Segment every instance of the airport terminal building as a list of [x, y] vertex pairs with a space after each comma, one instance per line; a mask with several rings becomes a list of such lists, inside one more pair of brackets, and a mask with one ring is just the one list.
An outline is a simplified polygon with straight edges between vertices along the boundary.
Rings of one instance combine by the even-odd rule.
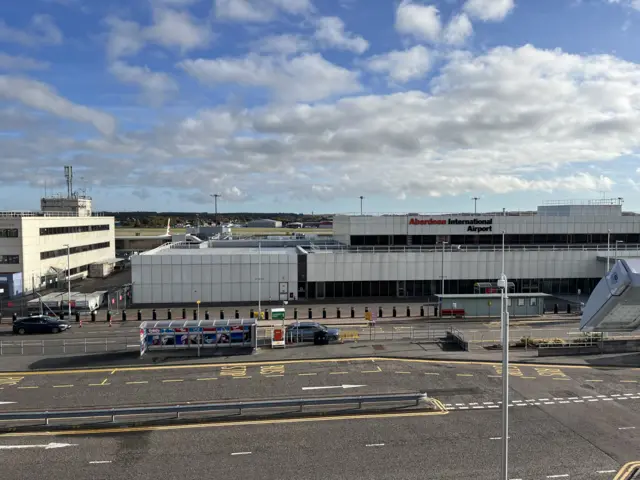
[[163, 246], [132, 258], [133, 302], [144, 304], [161, 303], [183, 304], [200, 300], [204, 303], [228, 303], [257, 301], [259, 291], [262, 301], [344, 299], [368, 297], [404, 298], [418, 300], [440, 294], [467, 294], [492, 292], [501, 270], [501, 247], [503, 231], [506, 245], [505, 271], [516, 293], [540, 292], [557, 295], [588, 295], [607, 270], [607, 259], [640, 257], [640, 216], [623, 212], [621, 201], [599, 200], [595, 201], [542, 205], [535, 212], [483, 214], [393, 215], [335, 216], [333, 222], [334, 241], [297, 240], [209, 241], [196, 246], [177, 243]]

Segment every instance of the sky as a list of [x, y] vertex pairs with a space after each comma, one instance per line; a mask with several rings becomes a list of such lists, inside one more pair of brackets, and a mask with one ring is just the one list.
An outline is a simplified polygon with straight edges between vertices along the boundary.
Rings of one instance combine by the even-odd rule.
[[476, 196], [478, 211], [530, 210], [545, 201], [624, 197], [625, 209], [640, 211], [640, 35], [640, 0], [24, 0], [3, 2], [0, 8], [0, 210], [37, 210], [40, 196], [65, 191], [63, 165], [74, 166], [74, 189], [94, 198], [94, 210], [214, 211], [212, 194], [219, 194], [218, 211], [359, 213], [361, 195], [365, 213], [473, 211]]

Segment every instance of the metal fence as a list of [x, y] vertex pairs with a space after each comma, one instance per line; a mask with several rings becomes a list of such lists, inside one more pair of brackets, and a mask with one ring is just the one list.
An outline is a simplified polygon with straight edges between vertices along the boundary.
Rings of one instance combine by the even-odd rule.
[[[0, 341], [0, 355], [33, 355], [37, 356], [111, 352], [120, 352], [140, 349], [140, 335], [107, 336], [63, 339], [45, 339], [35, 340], [25, 339]], [[424, 342], [433, 342], [444, 341], [447, 336], [447, 329], [442, 326], [436, 328], [407, 326], [395, 327], [386, 326], [376, 327], [340, 328], [338, 342], [406, 340]], [[270, 347], [272, 335], [275, 327], [259, 327], [257, 331], [258, 347]], [[306, 343], [302, 337], [288, 336], [287, 340], [290, 345], [301, 345]], [[172, 346], [165, 346], [162, 350], [170, 350]], [[184, 344], [174, 347], [184, 349]], [[197, 348], [196, 344], [185, 347]]]
[[[31, 421], [42, 420], [48, 426], [51, 419], [94, 418], [100, 418], [109, 417], [114, 423], [117, 417], [128, 416], [133, 416], [175, 414], [176, 418], [185, 413], [198, 413], [236, 411], [240, 414], [246, 409], [257, 410], [298, 407], [300, 412], [306, 406], [314, 406], [357, 405], [359, 409], [365, 404], [413, 402], [417, 405], [422, 401], [430, 401], [426, 393], [411, 393], [371, 395], [287, 399], [199, 404], [108, 408], [48, 411], [23, 411], [0, 413], [0, 421]], [[432, 402], [433, 408], [438, 408], [437, 404]]]

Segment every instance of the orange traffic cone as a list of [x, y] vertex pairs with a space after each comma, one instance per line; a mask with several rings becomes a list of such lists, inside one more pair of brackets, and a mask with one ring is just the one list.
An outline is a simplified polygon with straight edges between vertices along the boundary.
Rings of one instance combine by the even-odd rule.
[[112, 321], [110, 317], [109, 322], [109, 327], [112, 327]]
[[82, 319], [80, 319], [79, 324], [79, 328], [82, 328]]

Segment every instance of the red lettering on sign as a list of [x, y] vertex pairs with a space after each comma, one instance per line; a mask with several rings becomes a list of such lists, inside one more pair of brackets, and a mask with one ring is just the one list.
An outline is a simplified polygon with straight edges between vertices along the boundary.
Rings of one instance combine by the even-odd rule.
[[446, 225], [446, 220], [438, 219], [421, 219], [411, 218], [409, 224], [412, 225]]

